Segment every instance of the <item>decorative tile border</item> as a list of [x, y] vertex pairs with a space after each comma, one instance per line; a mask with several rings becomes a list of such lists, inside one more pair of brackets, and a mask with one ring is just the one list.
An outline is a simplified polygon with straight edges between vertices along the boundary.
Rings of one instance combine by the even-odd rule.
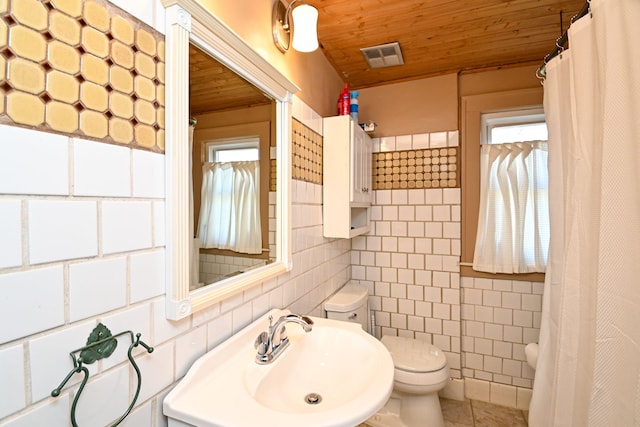
[[0, 0], [0, 123], [14, 124], [117, 144], [164, 152], [164, 119], [165, 89], [164, 36], [104, 0]]
[[459, 187], [458, 158], [458, 147], [442, 148], [373, 153], [373, 190], [392, 189], [437, 188], [454, 188]]
[[[372, 158], [372, 181], [374, 190], [426, 188], [460, 188], [458, 131], [437, 133], [373, 139], [374, 151]], [[322, 136], [318, 134], [294, 118], [292, 128], [292, 179], [323, 185], [322, 175]], [[271, 178], [271, 190], [275, 191], [275, 178]], [[275, 161], [272, 161], [271, 170], [275, 175]], [[399, 150], [406, 146], [408, 150]]]
[[323, 137], [298, 121], [294, 119], [292, 126], [292, 179], [318, 184], [322, 185], [323, 149]]
[[276, 191], [277, 181], [277, 163], [276, 159], [271, 159], [270, 162], [270, 187], [269, 191], [274, 192]]

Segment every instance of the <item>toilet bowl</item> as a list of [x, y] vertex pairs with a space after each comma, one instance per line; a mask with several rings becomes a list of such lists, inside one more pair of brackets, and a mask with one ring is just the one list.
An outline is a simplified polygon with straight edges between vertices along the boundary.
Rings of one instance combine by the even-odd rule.
[[[391, 412], [387, 409], [386, 418], [398, 417], [402, 424], [388, 422], [377, 424], [374, 416], [373, 423], [368, 422], [373, 426], [403, 425], [407, 427], [415, 427], [428, 425], [430, 427], [445, 427], [439, 401], [438, 392], [444, 388], [448, 382], [450, 376], [449, 369], [445, 355], [440, 349], [424, 341], [409, 338], [392, 336], [383, 336], [381, 341], [391, 353], [394, 364], [394, 394], [391, 398], [399, 401], [386, 406], [391, 407], [395, 406], [396, 410]], [[384, 421], [385, 416], [381, 416], [379, 420]]]
[[527, 363], [531, 368], [535, 370], [537, 365], [538, 353], [538, 343], [530, 343], [526, 345], [525, 350], [526, 361]]
[[[428, 342], [405, 337], [383, 336], [381, 340], [391, 354], [394, 364], [394, 386], [392, 396], [383, 408], [366, 422], [370, 427], [445, 427], [440, 404], [438, 394], [448, 383], [450, 375], [446, 357], [440, 349]], [[326, 301], [324, 307], [329, 318], [361, 323], [364, 330], [369, 330], [368, 320], [367, 289], [363, 285], [348, 284]]]

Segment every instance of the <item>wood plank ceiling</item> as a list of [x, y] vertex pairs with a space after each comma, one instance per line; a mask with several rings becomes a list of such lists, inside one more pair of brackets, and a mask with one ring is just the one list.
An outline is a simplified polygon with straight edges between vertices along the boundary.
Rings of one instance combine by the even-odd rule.
[[189, 55], [189, 68], [190, 114], [194, 116], [205, 112], [216, 111], [267, 104], [271, 102], [262, 92], [225, 66], [194, 46], [190, 44]]
[[[562, 30], [566, 30], [571, 18], [585, 5], [585, 0], [307, 0], [319, 10], [318, 35], [324, 53], [334, 67], [354, 89], [398, 81], [458, 72], [464, 70], [501, 66], [518, 63], [531, 62], [541, 63], [542, 59], [554, 46], [555, 41], [561, 34], [561, 15]], [[359, 48], [399, 41], [403, 54], [405, 65], [377, 69], [369, 69]]]
[[[343, 79], [354, 89], [463, 71], [525, 63], [541, 64], [543, 57], [551, 51], [557, 38], [568, 28], [571, 18], [585, 5], [585, 0], [305, 0], [319, 10], [318, 36], [322, 51]], [[190, 52], [192, 114], [270, 102], [264, 95], [222, 65], [193, 48]], [[404, 65], [374, 69], [369, 69], [360, 48], [399, 41], [404, 59]]]

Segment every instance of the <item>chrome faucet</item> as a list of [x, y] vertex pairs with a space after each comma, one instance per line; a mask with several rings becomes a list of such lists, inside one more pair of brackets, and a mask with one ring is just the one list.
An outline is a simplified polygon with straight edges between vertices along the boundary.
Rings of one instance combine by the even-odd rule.
[[268, 364], [274, 361], [283, 351], [289, 344], [289, 340], [286, 334], [285, 324], [290, 322], [299, 324], [305, 332], [310, 332], [314, 323], [313, 320], [306, 316], [302, 316], [295, 314], [290, 314], [282, 316], [273, 324], [273, 317], [269, 315], [269, 330], [261, 333], [256, 339], [254, 345], [257, 350], [256, 361], [259, 364]]

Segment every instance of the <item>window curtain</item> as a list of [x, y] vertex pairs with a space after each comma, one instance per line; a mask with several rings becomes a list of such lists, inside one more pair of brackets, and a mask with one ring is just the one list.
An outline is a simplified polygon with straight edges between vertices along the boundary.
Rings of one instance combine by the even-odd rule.
[[473, 265], [474, 270], [495, 273], [519, 273], [544, 272], [546, 266], [549, 236], [547, 160], [547, 141], [533, 141], [501, 144], [486, 144], [481, 147], [481, 191], [477, 233]]
[[203, 164], [203, 176], [201, 206], [198, 227], [198, 236], [201, 247], [233, 250], [237, 252], [252, 254], [258, 254], [262, 252], [261, 225], [260, 221], [259, 168], [259, 161], [245, 161], [241, 162], [229, 162], [207, 163]]
[[[190, 265], [190, 289], [197, 288], [200, 282], [199, 261], [199, 248], [200, 244], [199, 240], [196, 236], [194, 214], [194, 200], [193, 191], [194, 193], [193, 179], [189, 179], [189, 235], [191, 239], [190, 255], [189, 259]], [[191, 118], [189, 124], [189, 171], [191, 171], [193, 166], [193, 147], [195, 127], [197, 123], [197, 119]]]

